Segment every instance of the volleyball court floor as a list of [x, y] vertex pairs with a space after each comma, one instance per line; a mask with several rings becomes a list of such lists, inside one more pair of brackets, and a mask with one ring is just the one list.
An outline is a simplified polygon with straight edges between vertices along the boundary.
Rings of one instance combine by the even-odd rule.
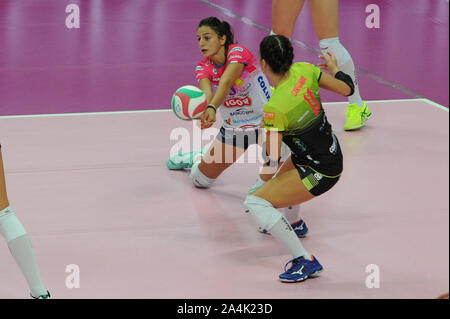
[[[318, 298], [434, 298], [449, 290], [449, 167], [449, 110], [424, 99], [390, 101], [374, 101], [370, 103], [374, 116], [361, 131], [343, 132], [345, 103], [325, 103], [324, 107], [340, 141], [344, 155], [344, 170], [341, 180], [333, 189], [321, 196], [301, 205], [301, 214], [311, 230], [302, 243], [325, 266], [321, 276], [302, 283], [286, 284], [276, 280], [290, 256], [286, 249], [270, 236], [261, 234], [243, 210], [243, 199], [257, 178], [258, 163], [238, 163], [225, 172], [209, 190], [195, 189], [185, 171], [168, 171], [165, 163], [171, 150], [181, 139], [180, 132], [189, 132], [191, 147], [199, 137], [191, 122], [180, 121], [169, 111], [122, 112], [0, 117], [0, 134], [2, 138], [9, 196], [15, 210], [29, 232], [44, 282], [56, 298], [278, 298], [295, 299]], [[27, 285], [9, 253], [5, 241], [0, 242], [0, 259], [2, 264], [0, 298], [26, 298]], [[78, 269], [79, 287], [69, 288], [73, 274], [74, 264]], [[205, 145], [217, 131], [217, 125], [200, 137]], [[366, 284], [378, 273], [379, 288], [368, 288]]]

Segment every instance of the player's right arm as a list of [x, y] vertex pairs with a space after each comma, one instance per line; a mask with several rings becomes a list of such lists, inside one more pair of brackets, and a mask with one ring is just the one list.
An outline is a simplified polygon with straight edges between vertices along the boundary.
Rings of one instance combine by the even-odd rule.
[[202, 78], [204, 79], [200, 79], [198, 83], [199, 83], [199, 87], [205, 94], [208, 105], [209, 104], [213, 96], [212, 87], [210, 80], [207, 78]]
[[213, 95], [211, 80], [212, 74], [211, 76], [210, 68], [203, 62], [205, 61], [202, 61], [197, 64], [195, 71], [195, 75], [198, 82], [199, 87], [205, 94], [208, 105], [212, 99]]
[[[211, 103], [214, 97], [211, 80], [212, 79], [212, 75], [209, 67], [202, 62], [197, 65], [195, 72], [198, 83], [199, 88], [205, 93], [206, 100], [208, 105]], [[207, 113], [207, 109], [200, 115], [201, 127], [202, 129], [206, 127], [204, 123], [205, 113]], [[214, 112], [216, 111], [211, 111]], [[212, 125], [212, 124], [207, 127]]]

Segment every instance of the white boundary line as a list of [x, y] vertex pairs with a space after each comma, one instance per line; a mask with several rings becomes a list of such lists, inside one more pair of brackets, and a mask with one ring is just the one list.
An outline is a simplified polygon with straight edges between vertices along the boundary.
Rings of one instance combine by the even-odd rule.
[[422, 100], [430, 105], [434, 106], [443, 110], [447, 112], [449, 112], [449, 111], [448, 107], [446, 107], [430, 100], [425, 98], [423, 99]]
[[[382, 100], [367, 100], [364, 102], [372, 104], [375, 103], [384, 103], [403, 102], [418, 101], [422, 101], [425, 99], [419, 98], [413, 98], [409, 99], [400, 99]], [[323, 102], [324, 105], [333, 104], [348, 104], [350, 103], [343, 101], [345, 102]]]
[[156, 110], [146, 110], [124, 111], [101, 112], [95, 112], [73, 113], [65, 113], [47, 114], [25, 115], [0, 116], [0, 120], [3, 119], [27, 118], [53, 117], [59, 117], [80, 116], [103, 115], [111, 115], [130, 114], [143, 113], [164, 112], [168, 112], [173, 110], [171, 109], [160, 109]]
[[[172, 112], [172, 109], [159, 109], [157, 110], [147, 110], [125, 111], [101, 112], [70, 113], [43, 114], [31, 115], [20, 115], [4, 116], [0, 116], [0, 120], [5, 119], [30, 118], [55, 117], [83, 116], [104, 115], [115, 115], [128, 114], [149, 113]], [[403, 99], [383, 100], [379, 100], [365, 101], [370, 104], [377, 103], [388, 103], [403, 102], [418, 101], [422, 101], [428, 104], [436, 107], [447, 112], [449, 112], [448, 108], [444, 106], [427, 99], [423, 98], [417, 98], [413, 99]], [[348, 102], [324, 102], [323, 105], [338, 104], [348, 104]]]

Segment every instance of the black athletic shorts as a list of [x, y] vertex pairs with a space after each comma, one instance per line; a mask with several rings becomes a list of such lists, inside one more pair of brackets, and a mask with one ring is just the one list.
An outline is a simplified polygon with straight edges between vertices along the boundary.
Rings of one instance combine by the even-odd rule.
[[245, 150], [252, 144], [258, 144], [258, 139], [262, 131], [260, 128], [236, 129], [232, 129], [221, 127], [220, 131], [216, 138], [223, 143], [231, 145], [235, 147], [242, 148]]
[[332, 188], [338, 181], [341, 175], [335, 176], [330, 176], [324, 175], [314, 170], [309, 166], [300, 164], [295, 161], [296, 157], [292, 155], [292, 160], [299, 173], [301, 179], [303, 183], [310, 193], [314, 195], [314, 196], [318, 196], [326, 192]]

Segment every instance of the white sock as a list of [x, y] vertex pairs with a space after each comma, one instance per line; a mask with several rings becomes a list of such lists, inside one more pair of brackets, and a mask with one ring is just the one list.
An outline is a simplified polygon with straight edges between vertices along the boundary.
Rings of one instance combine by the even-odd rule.
[[306, 259], [312, 260], [310, 255], [303, 246], [300, 240], [290, 225], [290, 224], [283, 215], [278, 222], [269, 230], [270, 234], [282, 243], [290, 252], [294, 258], [302, 256]]
[[9, 242], [8, 245], [9, 249], [15, 260], [22, 272], [27, 281], [31, 291], [31, 294], [35, 297], [47, 294], [47, 290], [44, 285], [41, 278], [35, 256], [28, 235], [24, 235]]
[[331, 52], [336, 57], [340, 70], [347, 74], [351, 77], [355, 87], [354, 93], [348, 97], [349, 104], [356, 104], [360, 107], [363, 107], [363, 102], [359, 92], [359, 86], [356, 74], [356, 72], [353, 60], [350, 54], [346, 49], [340, 42], [338, 37], [334, 38], [331, 38], [320, 40], [320, 47], [323, 54], [326, 54], [327, 51]]
[[31, 290], [31, 294], [35, 297], [47, 294], [47, 290], [42, 282], [35, 256], [28, 236], [23, 226], [19, 220], [15, 215], [11, 207], [8, 207], [1, 211], [0, 212], [0, 232], [5, 238], [11, 253], [17, 264], [21, 270]]
[[285, 218], [278, 210], [274, 208], [272, 204], [264, 199], [253, 195], [248, 195], [243, 205], [247, 208], [247, 211], [261, 229], [265, 229], [270, 232], [271, 235], [279, 241], [287, 248], [294, 258], [301, 256], [303, 256], [307, 259], [311, 259], [311, 257], [305, 249], [289, 223]]
[[348, 96], [349, 105], [350, 104], [355, 104], [360, 107], [364, 107], [362, 99], [359, 92], [359, 85], [357, 79], [355, 68], [353, 61], [352, 59], [344, 64], [339, 66], [340, 69], [345, 73], [351, 76], [352, 80], [354, 84], [354, 93], [350, 96]]
[[300, 205], [295, 205], [297, 206], [287, 207], [282, 209], [283, 214], [290, 224], [294, 223], [300, 220], [301, 219], [300, 214]]

